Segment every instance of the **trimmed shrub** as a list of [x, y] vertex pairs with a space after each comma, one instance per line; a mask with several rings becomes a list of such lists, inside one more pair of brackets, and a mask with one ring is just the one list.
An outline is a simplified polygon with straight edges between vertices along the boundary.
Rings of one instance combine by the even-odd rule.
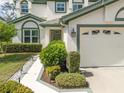
[[2, 89], [1, 87], [2, 91], [1, 93], [33, 93], [33, 91], [27, 87], [23, 86], [22, 84], [18, 83], [15, 81], [9, 81], [4, 85], [3, 85]]
[[49, 76], [51, 80], [55, 80], [55, 77], [60, 74], [61, 70], [61, 67], [59, 66], [50, 66], [52, 67], [47, 67], [46, 70], [47, 75]]
[[59, 75], [55, 78], [55, 79], [57, 86], [63, 88], [76, 88], [87, 87], [87, 84], [85, 76], [81, 75], [77, 73], [64, 73]]
[[58, 41], [54, 41], [52, 42], [45, 48], [41, 51], [40, 57], [42, 61], [42, 62], [44, 65], [45, 66], [53, 66], [62, 64], [66, 59], [67, 55], [67, 53], [64, 43], [59, 43]]
[[68, 70], [70, 73], [74, 73], [79, 72], [80, 62], [80, 54], [78, 52], [74, 51], [73, 51], [69, 53], [68, 57], [67, 66]]
[[23, 44], [13, 44], [15, 43], [5, 44], [5, 42], [2, 46], [4, 52], [9, 53], [16, 53], [29, 52], [40, 52], [42, 48], [42, 45], [40, 44], [25, 44], [27, 43]]

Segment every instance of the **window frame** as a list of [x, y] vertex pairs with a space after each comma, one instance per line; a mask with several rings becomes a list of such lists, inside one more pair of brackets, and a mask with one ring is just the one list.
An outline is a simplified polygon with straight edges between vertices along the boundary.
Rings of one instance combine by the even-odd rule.
[[[20, 3], [20, 8], [22, 9], [20, 9], [22, 14], [26, 14], [29, 13], [29, 8], [28, 1], [25, 0]], [[25, 12], [23, 11], [21, 10], [25, 10]], [[27, 6], [24, 6], [25, 5]], [[22, 8], [22, 6], [23, 6], [23, 7]]]
[[[82, 5], [82, 7], [83, 9], [84, 1], [84, 0], [81, 1], [83, 2], [76, 2], [73, 0], [72, 4], [73, 8], [73, 12], [78, 10], [81, 9], [81, 8], [78, 8], [78, 5]], [[74, 3], [76, 5], [77, 3], [77, 9], [74, 10]]]
[[[67, 6], [66, 1], [55, 1], [55, 13], [66, 13], [67, 11]], [[64, 6], [64, 11], [58, 11], [57, 8], [57, 4], [58, 4], [61, 3], [62, 4], [63, 2]]]
[[[38, 28], [24, 28], [23, 31], [23, 43], [39, 43], [41, 41], [39, 40], [40, 36], [39, 35], [40, 33]], [[28, 30], [30, 31], [30, 35], [29, 36], [25, 36], [25, 31], [29, 31]], [[38, 31], [37, 35], [32, 36], [34, 35], [32, 34], [34, 30], [37, 30]], [[28, 37], [30, 38], [30, 41], [28, 42], [24, 42], [26, 41], [25, 38]], [[37, 38], [37, 42], [33, 42], [33, 38]]]

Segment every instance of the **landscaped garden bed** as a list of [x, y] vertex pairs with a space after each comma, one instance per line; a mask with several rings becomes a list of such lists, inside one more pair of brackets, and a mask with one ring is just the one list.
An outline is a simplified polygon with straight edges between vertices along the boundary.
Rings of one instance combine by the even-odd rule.
[[82, 73], [81, 75], [79, 70], [80, 60], [80, 55], [79, 53], [75, 51], [68, 53], [67, 52], [65, 46], [65, 44], [61, 41], [52, 41], [47, 47], [43, 49], [40, 55], [41, 60], [44, 65], [44, 71], [41, 77], [41, 80], [51, 85], [60, 89], [73, 89], [88, 88], [88, 84], [84, 75]]

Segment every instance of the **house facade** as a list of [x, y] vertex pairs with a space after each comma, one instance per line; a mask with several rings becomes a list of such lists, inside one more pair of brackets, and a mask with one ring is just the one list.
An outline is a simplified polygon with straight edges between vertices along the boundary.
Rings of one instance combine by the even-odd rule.
[[[12, 22], [16, 25], [17, 31], [17, 36], [13, 38], [13, 42], [16, 43], [42, 43], [44, 47], [51, 41], [55, 39], [61, 39], [67, 41], [65, 36], [63, 32], [64, 32], [63, 29], [64, 28], [60, 23], [60, 18], [63, 16], [73, 12], [73, 11], [77, 11], [77, 10], [95, 2], [94, 0], [90, 0], [90, 2], [87, 1], [89, 0], [14, 0], [14, 1], [16, 8], [17, 19], [13, 20]], [[38, 35], [32, 35], [30, 34], [34, 34], [33, 33]]]
[[[27, 1], [23, 0], [19, 0], [15, 2], [16, 5], [18, 18], [12, 21], [16, 26], [17, 30], [17, 36], [14, 37], [13, 40], [14, 43], [42, 43], [44, 47], [51, 41], [54, 40], [59, 39], [64, 41], [67, 49], [69, 51], [79, 51], [81, 56], [81, 62], [80, 66], [82, 67], [86, 67], [113, 66], [124, 66], [124, 12], [124, 0], [89, 0], [91, 1], [85, 0], [66, 0], [68, 1], [62, 0], [40, 0], [43, 1], [37, 0]], [[26, 7], [23, 7], [23, 3], [24, 5]]]

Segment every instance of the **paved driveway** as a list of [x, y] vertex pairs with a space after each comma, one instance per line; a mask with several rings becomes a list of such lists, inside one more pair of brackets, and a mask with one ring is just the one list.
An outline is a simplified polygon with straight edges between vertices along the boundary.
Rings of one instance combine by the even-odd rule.
[[86, 73], [85, 73], [87, 77], [87, 81], [89, 82], [90, 86], [91, 90], [92, 88], [93, 93], [124, 93], [124, 67], [107, 67], [109, 68], [105, 67], [107, 68], [89, 68], [85, 69], [86, 71]]

